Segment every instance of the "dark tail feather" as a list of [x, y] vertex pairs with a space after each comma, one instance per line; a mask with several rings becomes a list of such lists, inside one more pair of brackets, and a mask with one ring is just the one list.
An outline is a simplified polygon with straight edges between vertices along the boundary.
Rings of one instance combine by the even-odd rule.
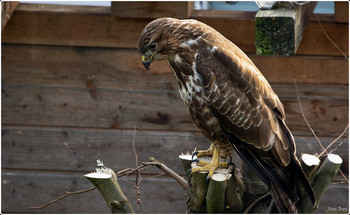
[[[308, 180], [306, 175], [301, 167], [301, 165], [296, 156], [294, 155], [291, 160], [290, 166], [294, 173], [296, 177], [296, 181], [297, 181], [303, 186], [313, 205], [315, 208], [316, 202], [315, 195], [313, 190]], [[286, 126], [285, 122], [279, 119], [281, 126], [284, 129], [285, 133], [289, 139], [293, 146], [294, 145], [295, 145], [294, 139], [291, 132], [287, 126]]]
[[291, 169], [295, 170], [294, 173], [296, 176], [297, 181], [301, 184], [309, 197], [314, 207], [315, 207], [316, 203], [316, 200], [314, 192], [308, 180], [306, 175], [302, 169], [300, 164], [296, 157], [293, 157], [291, 160]]
[[297, 214], [298, 212], [295, 205], [283, 191], [277, 186], [273, 184], [271, 184], [270, 192], [273, 199], [275, 203], [277, 209], [279, 213], [284, 214]]

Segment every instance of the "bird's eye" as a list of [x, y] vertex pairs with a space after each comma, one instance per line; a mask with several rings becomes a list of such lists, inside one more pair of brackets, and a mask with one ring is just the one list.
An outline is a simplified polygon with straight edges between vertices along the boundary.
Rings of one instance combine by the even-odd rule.
[[155, 43], [152, 43], [149, 47], [150, 50], [154, 51], [157, 47]]

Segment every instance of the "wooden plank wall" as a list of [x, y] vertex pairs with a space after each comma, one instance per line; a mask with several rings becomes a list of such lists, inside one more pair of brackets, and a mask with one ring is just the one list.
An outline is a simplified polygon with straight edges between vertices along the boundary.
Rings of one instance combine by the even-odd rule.
[[[149, 72], [143, 68], [136, 50], [139, 34], [151, 18], [130, 18], [111, 16], [109, 7], [95, 7], [20, 4], [2, 32], [2, 213], [108, 213], [108, 209], [97, 191], [69, 197], [61, 202], [39, 211], [28, 209], [54, 199], [67, 192], [92, 187], [83, 175], [94, 170], [95, 160], [99, 158], [116, 171], [135, 166], [135, 159], [132, 144], [134, 140], [139, 161], [147, 161], [151, 155], [163, 162], [178, 173], [183, 174], [177, 155], [195, 148], [203, 149], [210, 145], [192, 123], [177, 92], [177, 84], [166, 62], [155, 62]], [[320, 153], [321, 149], [302, 118], [294, 84], [296, 80], [305, 115], [324, 146], [333, 141], [344, 129], [348, 123], [348, 62], [329, 41], [314, 16], [308, 26], [296, 56], [288, 57], [260, 57], [255, 55], [253, 13], [193, 11], [191, 16], [214, 27], [244, 50], [262, 71], [284, 103], [288, 119], [287, 123], [296, 137], [298, 156], [302, 153]], [[185, 193], [181, 186], [164, 175], [158, 176], [161, 172], [155, 168], [147, 168], [141, 184], [141, 199], [147, 213], [186, 213]], [[317, 212], [323, 213], [330, 208], [348, 207], [348, 186], [340, 175], [327, 193]], [[348, 53], [348, 24], [335, 22], [330, 16], [319, 16], [323, 27], [343, 52]], [[121, 186], [137, 212], [142, 212], [136, 202], [137, 196], [134, 187], [135, 176], [120, 179]], [[341, 138], [342, 144], [334, 151], [344, 158], [343, 172], [348, 175], [348, 138]], [[233, 161], [240, 163], [239, 159], [235, 156]]]

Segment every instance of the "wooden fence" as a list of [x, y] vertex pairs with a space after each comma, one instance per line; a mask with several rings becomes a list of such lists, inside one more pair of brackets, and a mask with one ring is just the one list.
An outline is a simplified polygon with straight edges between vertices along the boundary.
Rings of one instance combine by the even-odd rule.
[[[108, 208], [103, 199], [96, 190], [84, 194], [68, 197], [59, 202], [41, 210], [33, 210], [28, 207], [44, 204], [70, 191], [93, 187], [82, 175], [94, 171], [98, 157], [107, 165], [116, 171], [135, 166], [135, 158], [132, 145], [134, 141], [139, 162], [148, 161], [148, 157], [152, 156], [183, 175], [178, 155], [195, 148], [204, 149], [210, 145], [192, 122], [177, 92], [178, 86], [166, 62], [155, 62], [149, 72], [144, 69], [136, 49], [139, 35], [147, 23], [161, 14], [141, 8], [137, 15], [125, 12], [128, 6], [119, 5], [113, 17], [108, 7], [67, 6], [20, 3], [2, 32], [2, 213], [109, 213]], [[226, 11], [193, 11], [189, 14], [176, 14], [172, 16], [189, 16], [209, 24], [243, 49], [267, 78], [285, 106], [288, 124], [296, 139], [298, 156], [302, 153], [318, 153], [322, 151], [303, 119], [297, 99], [294, 82], [297, 82], [302, 106], [306, 117], [325, 147], [342, 132], [348, 123], [348, 62], [327, 38], [315, 16], [311, 20], [305, 32], [296, 56], [284, 57], [255, 56], [254, 35], [254, 13]], [[187, 212], [185, 192], [181, 186], [155, 168], [150, 167], [142, 175], [141, 190], [141, 200], [146, 213], [183, 213]], [[337, 176], [335, 182], [327, 192], [318, 212], [323, 213], [337, 207], [348, 209], [348, 186], [342, 176]], [[321, 24], [329, 36], [344, 53], [348, 53], [348, 22], [337, 22], [332, 15], [318, 15]], [[137, 195], [134, 187], [135, 175], [119, 179], [124, 192], [138, 213], [142, 211], [136, 203]], [[344, 159], [342, 171], [348, 175], [348, 139], [344, 136], [332, 149]], [[180, 11], [159, 6], [158, 10]], [[127, 4], [139, 7], [138, 2]], [[240, 162], [236, 156], [233, 161]]]

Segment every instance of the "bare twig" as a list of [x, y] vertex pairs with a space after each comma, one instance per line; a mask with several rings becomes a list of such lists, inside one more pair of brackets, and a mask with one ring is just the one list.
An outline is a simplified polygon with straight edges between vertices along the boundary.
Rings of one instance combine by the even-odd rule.
[[138, 157], [135, 146], [135, 142], [136, 130], [136, 125], [134, 128], [134, 132], [132, 145], [135, 157], [136, 168], [137, 166], [138, 168]]
[[[138, 171], [140, 171], [147, 168], [149, 166], [156, 166], [166, 174], [168, 175], [177, 181], [186, 189], [187, 189], [186, 187], [188, 186], [186, 181], [180, 176], [176, 173], [170, 169], [165, 165], [162, 163], [158, 161], [153, 158], [156, 161], [150, 162], [142, 162], [142, 164], [136, 168], [128, 168], [120, 171], [116, 173], [117, 177], [119, 178], [121, 177], [130, 175]], [[150, 159], [152, 159], [151, 157]]]
[[117, 178], [130, 175], [136, 172], [141, 170], [146, 169], [147, 166], [152, 165], [156, 165], [154, 164], [149, 163], [145, 163], [135, 168], [128, 168], [120, 171], [116, 173]]
[[[349, 127], [349, 122], [345, 129], [340, 136], [336, 138], [333, 142], [328, 145], [327, 148], [324, 147], [320, 141], [318, 137], [315, 133], [311, 126], [308, 122], [303, 111], [303, 109], [300, 101], [298, 89], [296, 82], [295, 80], [295, 85], [297, 93], [297, 97], [300, 109], [304, 120], [311, 131], [316, 139], [323, 150], [318, 157], [320, 157], [325, 153], [329, 154], [328, 153], [327, 149], [328, 149], [338, 140], [343, 136], [348, 129]], [[348, 184], [349, 184], [349, 181], [343, 172], [339, 169], [339, 172], [343, 177]]]
[[54, 203], [58, 202], [58, 201], [71, 195], [81, 194], [87, 192], [91, 191], [97, 188], [95, 187], [93, 187], [88, 189], [77, 191], [72, 192], [66, 191], [66, 194], [62, 196], [61, 196], [56, 199], [45, 204], [41, 206], [38, 206], [30, 207], [30, 209], [42, 209]]
[[[133, 145], [133, 149], [135, 156], [136, 167], [134, 168], [128, 168], [120, 171], [116, 173], [117, 178], [130, 175], [136, 173], [135, 189], [138, 197], [137, 202], [140, 206], [141, 210], [145, 213], [144, 209], [141, 202], [141, 198], [140, 197], [141, 193], [139, 189], [142, 178], [140, 172], [140, 171], [145, 169], [149, 166], [156, 166], [166, 174], [173, 178], [177, 181], [186, 189], [188, 188], [187, 182], [180, 176], [166, 166], [162, 163], [158, 161], [153, 158], [154, 160], [150, 162], [143, 162], [139, 167], [138, 164], [138, 156], [136, 150], [135, 144], [136, 126], [135, 128], [133, 142], [132, 147]], [[41, 206], [39, 206], [29, 207], [32, 209], [41, 209], [46, 207], [58, 201], [71, 195], [84, 193], [93, 190], [97, 188], [95, 187], [84, 190], [71, 192], [66, 191], [65, 195], [61, 196], [56, 199], [45, 204]]]
[[298, 102], [301, 112], [302, 115], [304, 120], [312, 133], [316, 139], [323, 150], [325, 149], [318, 137], [315, 133], [311, 126], [308, 122], [304, 113], [301, 103], [300, 99], [297, 85], [296, 81], [295, 79], [295, 84], [297, 96]]
[[136, 131], [136, 127], [135, 125], [133, 138], [133, 142], [132, 144], [135, 157], [136, 169], [137, 169], [136, 172], [135, 185], [134, 187], [136, 191], [138, 197], [136, 202], [140, 207], [143, 213], [145, 213], [145, 211], [142, 204], [141, 197], [141, 193], [139, 189], [142, 178], [140, 172], [137, 168], [138, 168], [138, 156], [136, 151], [135, 142]]
[[330, 37], [325, 30], [322, 25], [317, 14], [315, 14], [319, 24], [323, 32], [327, 38], [335, 47], [346, 59], [347, 61], [348, 59], [347, 55], [339, 48], [339, 47]]
[[338, 144], [335, 148], [330, 151], [330, 153], [332, 153], [338, 149], [338, 147], [339, 147], [346, 141], [348, 141], [349, 137], [348, 135], [347, 138]]
[[152, 157], [148, 159], [151, 160], [149, 161], [156, 163], [156, 167], [157, 167], [165, 173], [174, 179], [182, 185], [184, 189], [188, 189], [188, 185], [187, 181], [180, 176], [165, 165], [162, 163], [156, 160], [156, 159]]
[[347, 183], [348, 185], [349, 183], [349, 181], [346, 175], [339, 169], [339, 172], [343, 177]]
[[159, 177], [167, 174], [163, 172], [164, 173], [162, 173], [155, 175], [148, 176], [146, 177], [147, 179]]
[[322, 153], [320, 153], [318, 157], [320, 157], [327, 152], [328, 149], [342, 137], [347, 131], [349, 127], [349, 122], [346, 127], [342, 133], [334, 140], [326, 147]]
[[269, 192], [267, 193], [262, 196], [261, 196], [253, 202], [247, 207], [243, 213], [246, 214], [250, 212], [258, 203], [267, 197], [271, 195], [270, 194]]

